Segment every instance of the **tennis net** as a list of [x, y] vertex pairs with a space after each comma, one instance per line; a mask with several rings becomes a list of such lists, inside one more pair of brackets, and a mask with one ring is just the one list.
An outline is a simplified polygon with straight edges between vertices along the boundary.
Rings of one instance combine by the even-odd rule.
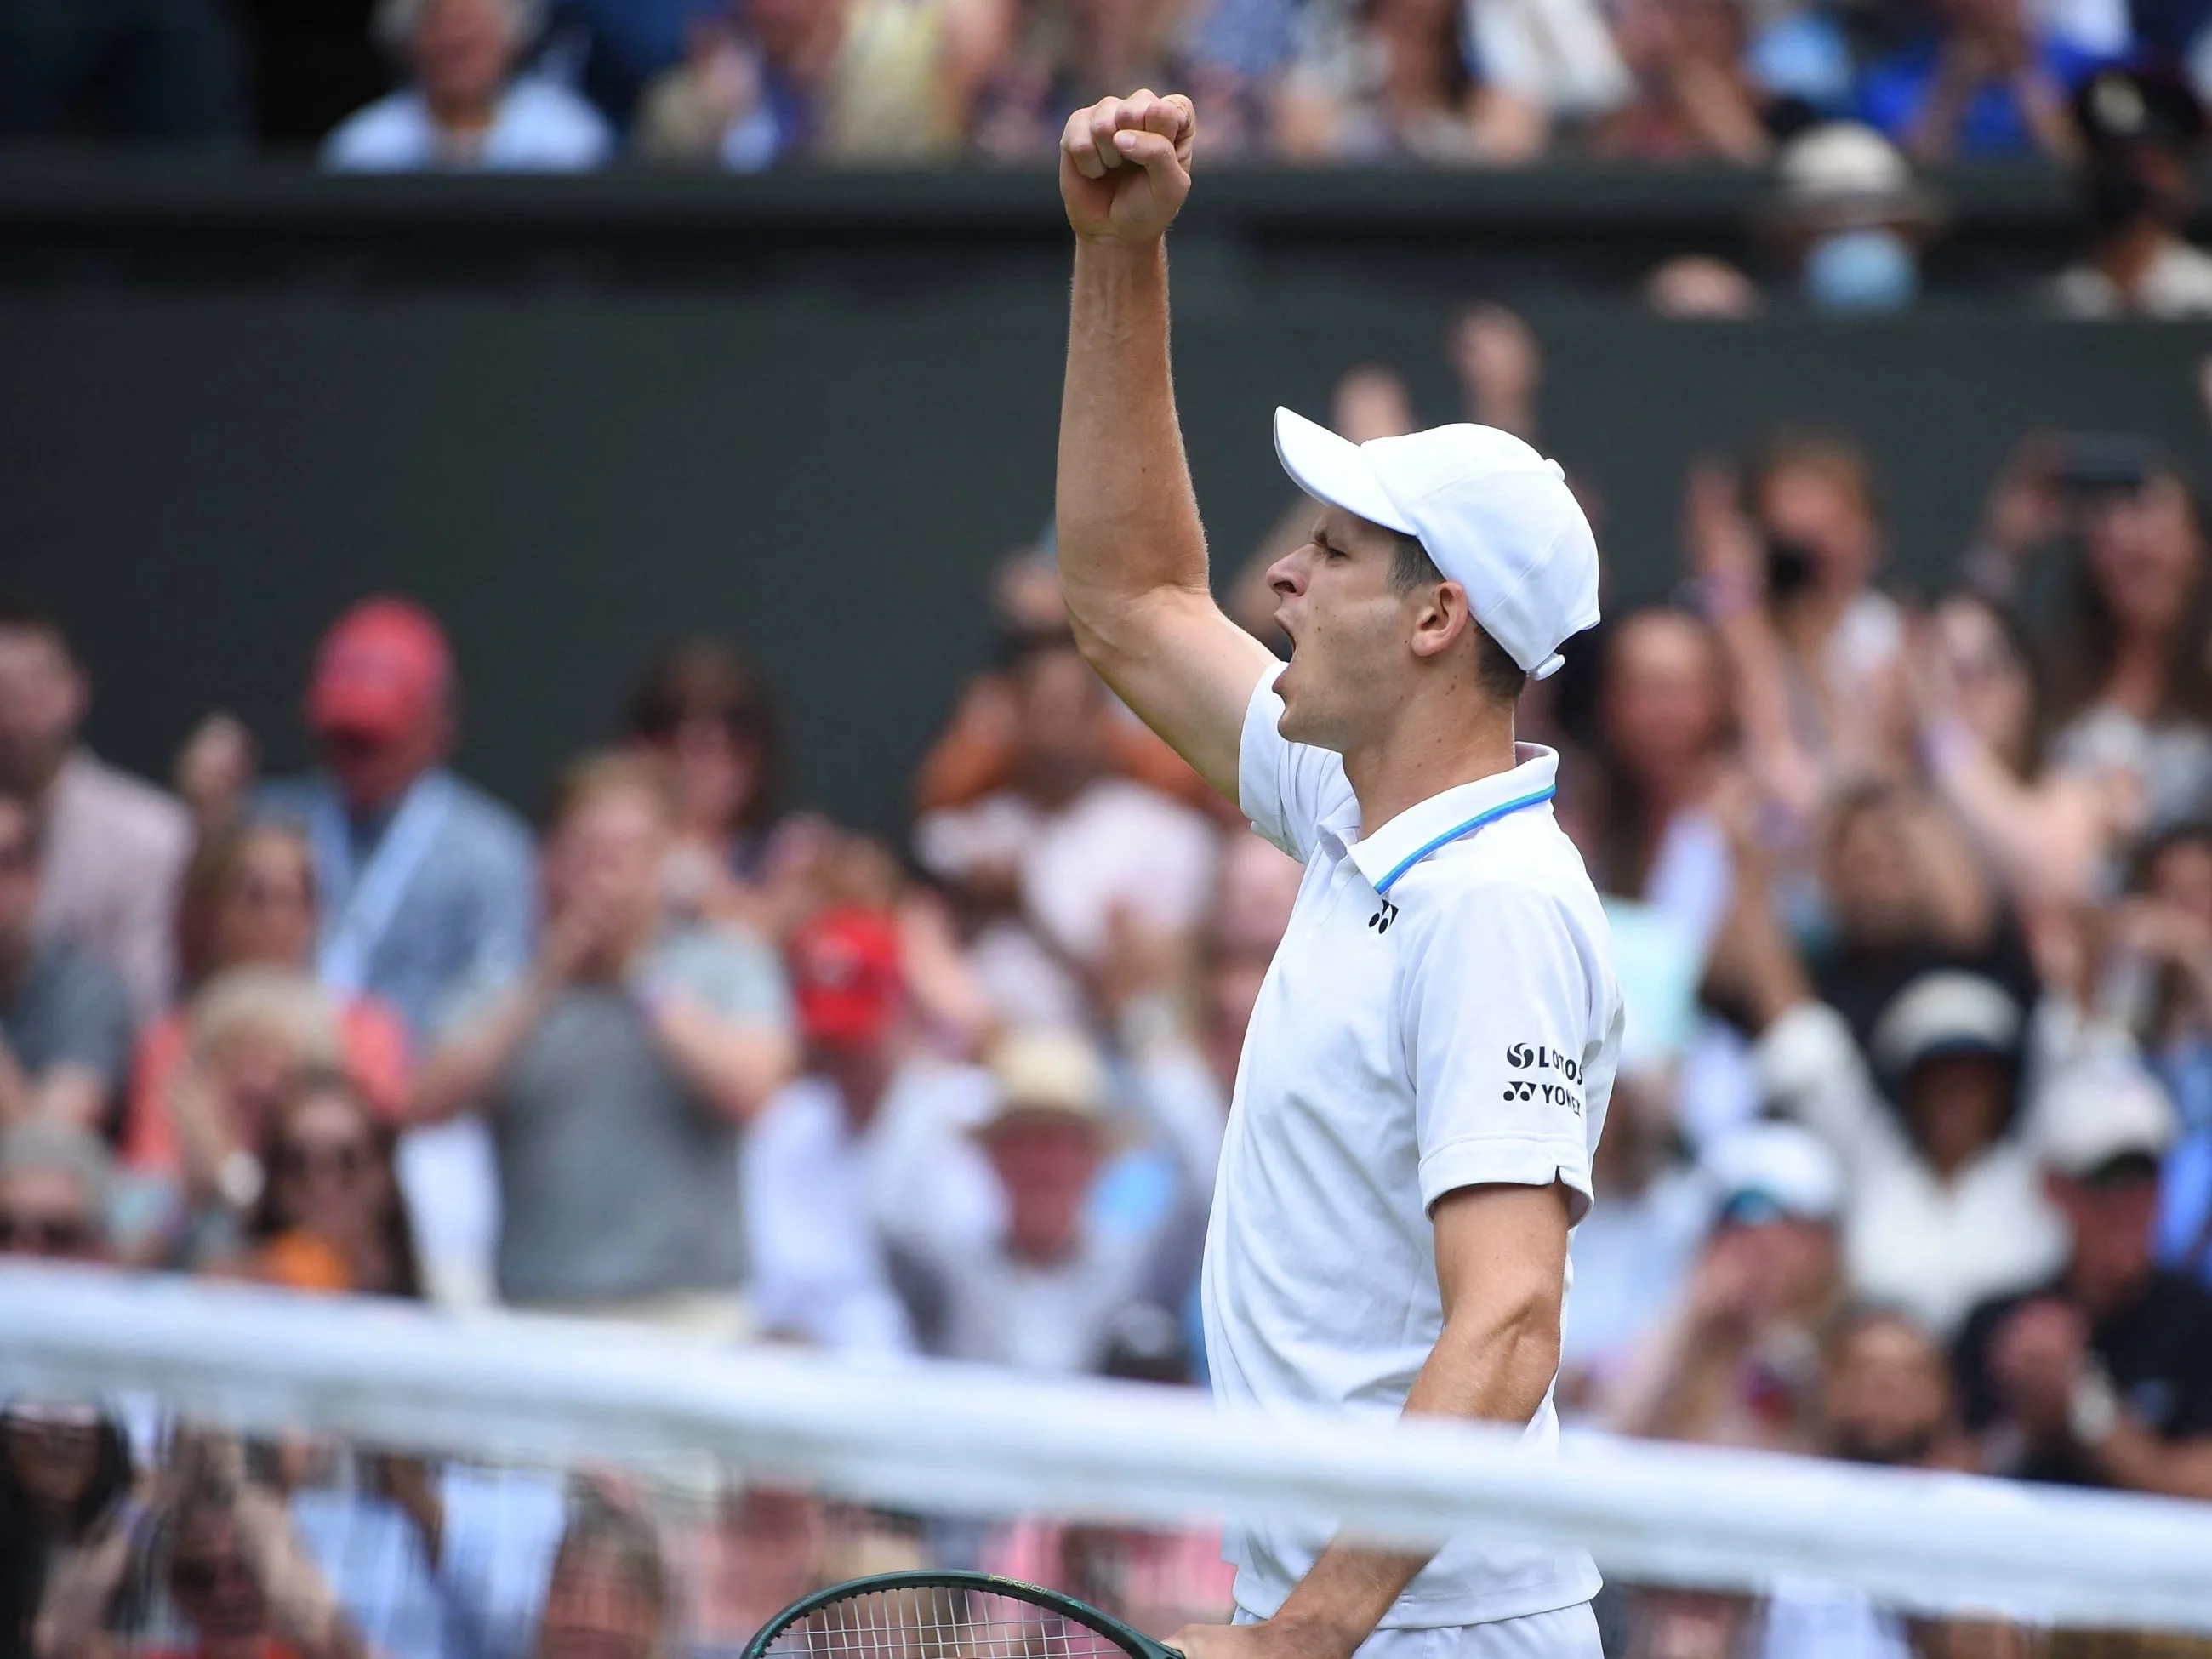
[[1589, 1547], [1613, 1585], [1600, 1605], [1610, 1652], [1625, 1659], [1795, 1659], [1801, 1654], [2000, 1659], [2066, 1644], [2101, 1659], [2211, 1651], [2212, 1506], [1593, 1437], [1572, 1437], [1557, 1460], [1533, 1460], [1510, 1434], [1469, 1425], [1218, 1413], [1193, 1391], [1100, 1382], [1043, 1381], [943, 1364], [863, 1367], [788, 1348], [706, 1349], [606, 1324], [331, 1299], [88, 1270], [0, 1267], [0, 1379], [11, 1468], [106, 1469], [109, 1518], [46, 1550], [43, 1585], [15, 1591], [0, 1566], [0, 1621], [36, 1614], [52, 1659], [75, 1659], [95, 1629], [109, 1652], [187, 1651], [210, 1614], [193, 1597], [250, 1582], [302, 1659], [342, 1627], [385, 1659], [520, 1659], [536, 1650], [556, 1557], [587, 1545], [653, 1589], [659, 1654], [732, 1651], [777, 1605], [825, 1581], [908, 1565], [979, 1566], [1054, 1583], [1159, 1632], [1229, 1610], [1215, 1547], [1224, 1519], [1326, 1520], [1374, 1541], [1424, 1545], [1472, 1533]]

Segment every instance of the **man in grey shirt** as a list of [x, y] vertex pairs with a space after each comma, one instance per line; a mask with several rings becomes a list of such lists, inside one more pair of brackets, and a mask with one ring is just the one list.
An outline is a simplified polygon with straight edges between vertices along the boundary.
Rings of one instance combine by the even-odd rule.
[[433, 1121], [474, 1109], [487, 1114], [496, 1146], [502, 1212], [496, 1275], [502, 1300], [546, 1310], [635, 1318], [720, 1337], [743, 1332], [744, 1227], [738, 1207], [737, 1152], [743, 1127], [791, 1073], [796, 1052], [781, 963], [763, 942], [726, 928], [668, 930], [664, 925], [659, 877], [673, 823], [659, 772], [638, 757], [610, 755], [580, 762], [557, 790], [544, 853], [548, 921], [537, 963], [517, 979], [465, 992], [445, 1022], [417, 1094], [417, 1115]]

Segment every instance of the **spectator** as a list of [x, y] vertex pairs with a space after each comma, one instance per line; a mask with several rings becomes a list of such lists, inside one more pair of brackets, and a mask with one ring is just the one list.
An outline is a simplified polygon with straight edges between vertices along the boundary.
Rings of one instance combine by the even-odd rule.
[[1724, 471], [1702, 467], [1692, 476], [1686, 514], [1689, 539], [1705, 605], [1735, 678], [1747, 762], [1762, 788], [1802, 820], [1809, 818], [1832, 779], [1895, 770], [1904, 708], [1899, 668], [1905, 620], [1897, 604], [1871, 586], [1885, 550], [1871, 468], [1858, 447], [1840, 436], [1784, 431], [1757, 457], [1741, 500]]
[[242, 1266], [249, 1276], [299, 1290], [421, 1297], [423, 1283], [410, 1227], [398, 1191], [393, 1165], [395, 1139], [388, 1121], [380, 1121], [343, 1074], [310, 1072], [295, 1079], [267, 1122], [259, 1157], [267, 1181], [246, 1231], [252, 1251]]
[[[1922, 975], [1940, 968], [1960, 968], [1990, 976], [2017, 997], [2033, 995], [2034, 976], [1975, 850], [1948, 813], [1917, 790], [1872, 782], [1845, 792], [1832, 806], [1820, 850], [1818, 932], [1826, 935], [1810, 965], [1820, 999], [1840, 1012], [1862, 1048], [1870, 1041], [1878, 1018], [1903, 988]], [[1739, 878], [1764, 879], [1759, 849], [1738, 848]], [[1778, 890], [1768, 902], [1784, 902]]]
[[342, 1448], [336, 1443], [295, 1436], [280, 1443], [270, 1458], [292, 1528], [351, 1625], [377, 1654], [403, 1659], [526, 1659], [544, 1598], [547, 1575], [564, 1524], [566, 1506], [560, 1477], [529, 1469], [479, 1468]]
[[[1945, 1354], [1909, 1316], [1873, 1304], [1845, 1307], [1832, 1322], [1822, 1344], [1819, 1449], [1823, 1455], [1863, 1464], [1906, 1468], [1961, 1468], [1967, 1451], [1959, 1433], [1949, 1367]], [[1961, 1650], [1944, 1639], [1953, 1626], [1919, 1625], [1856, 1590], [1800, 1580], [1778, 1585], [1762, 1609], [1758, 1651], [1765, 1659], [1808, 1659], [1844, 1652], [1905, 1659], [1917, 1654], [1989, 1650], [1985, 1645]]]
[[[1396, 155], [1441, 164], [1519, 163], [1534, 157], [1547, 140], [1547, 110], [1521, 91], [1484, 81], [1463, 45], [1458, 9], [1442, 0], [1341, 0], [1309, 9], [1300, 19], [1301, 47], [1279, 92], [1273, 149], [1288, 161], [1372, 161]], [[1619, 79], [1619, 66], [1601, 29], [1578, 33], [1596, 61], [1595, 80], [1607, 88]], [[1569, 3], [1524, 9], [1565, 13], [1580, 23], [1583, 8]]]
[[2156, 467], [2135, 480], [2100, 483], [2081, 505], [2085, 542], [2052, 646], [2051, 678], [2054, 732], [2049, 750], [2054, 764], [2091, 774], [2119, 772], [2136, 780], [2140, 823], [2153, 832], [2195, 815], [2212, 796], [2212, 670], [2201, 647], [2212, 630], [2212, 586], [2203, 520], [2182, 480], [2170, 470]]
[[[531, 838], [514, 813], [448, 770], [458, 688], [445, 634], [428, 613], [407, 601], [376, 598], [351, 608], [332, 626], [319, 646], [306, 705], [320, 765], [312, 774], [268, 784], [255, 802], [257, 813], [307, 825], [322, 916], [315, 950], [317, 977], [336, 997], [374, 996], [395, 1009], [418, 1044], [428, 1036], [438, 1012], [464, 985], [518, 971], [530, 960], [534, 907]], [[411, 1131], [402, 1142], [400, 1169], [434, 1293], [441, 1300], [479, 1301], [487, 1292], [497, 1202], [489, 1144], [478, 1125]]]
[[2123, 902], [2112, 919], [2112, 946], [2100, 970], [2094, 1013], [2129, 1030], [2177, 1109], [2181, 1134], [2163, 1161], [2157, 1252], [2160, 1265], [2212, 1285], [2212, 826], [2199, 823], [2178, 828], [2145, 846], [2138, 858], [2135, 896]]
[[131, 1022], [122, 983], [104, 964], [64, 939], [41, 939], [35, 927], [40, 900], [41, 854], [34, 804], [23, 793], [0, 788], [0, 1125], [39, 1118], [82, 1127], [104, 1128], [127, 1062]]
[[1595, 134], [1595, 149], [1603, 155], [1663, 162], [1708, 159], [1744, 164], [1764, 161], [1772, 151], [1777, 125], [1804, 119], [1802, 109], [1778, 106], [1752, 77], [1745, 19], [1732, 0], [1632, 0], [1622, 9], [1615, 32], [1634, 87], [1625, 104], [1601, 121]]
[[1833, 1322], [1823, 1344], [1820, 1450], [1826, 1455], [1863, 1464], [1899, 1468], [1963, 1468], [1970, 1454], [1961, 1440], [1949, 1362], [1944, 1352], [1909, 1315], [1877, 1304], [1863, 1304], [1844, 1310]]
[[120, 1425], [92, 1404], [18, 1398], [0, 1407], [0, 1659], [32, 1659], [34, 1620], [52, 1565], [83, 1545], [112, 1504], [129, 1492], [132, 1477], [131, 1449]]
[[[994, 574], [992, 598], [999, 627], [1002, 667], [970, 678], [949, 726], [925, 756], [917, 772], [915, 795], [919, 812], [969, 806], [1011, 782], [1021, 759], [1017, 680], [1021, 665], [1032, 653], [1066, 643], [1069, 632], [1065, 605], [1048, 547], [1017, 550], [1002, 560]], [[1101, 742], [1113, 772], [1204, 809], [1219, 799], [1166, 744], [1117, 704], [1104, 702], [1100, 708]], [[1271, 613], [1274, 604], [1269, 597], [1262, 609]]]
[[52, 1121], [19, 1121], [0, 1127], [0, 1255], [92, 1262], [105, 1259], [109, 1250], [110, 1162], [104, 1142], [80, 1127]]
[[1705, 1171], [1719, 1200], [1711, 1231], [1686, 1286], [1603, 1402], [1606, 1419], [1625, 1433], [1772, 1449], [1808, 1450], [1814, 1431], [1818, 1395], [1818, 1334], [1832, 1310], [1839, 1289], [1836, 1223], [1843, 1199], [1842, 1174], [1820, 1139], [1790, 1124], [1767, 1123], [1742, 1127], [1717, 1144], [1705, 1159]]
[[107, 1650], [106, 1632], [118, 1598], [150, 1583], [164, 1590], [191, 1637], [182, 1646], [142, 1650], [161, 1659], [266, 1659], [270, 1654], [297, 1655], [298, 1659], [369, 1659], [368, 1650], [288, 1522], [280, 1497], [264, 1484], [247, 1479], [242, 1451], [235, 1441], [185, 1434], [172, 1452], [172, 1468], [142, 1516], [112, 1510], [99, 1536], [65, 1560], [49, 1582], [39, 1620], [39, 1648], [47, 1659], [89, 1659]]
[[2075, 92], [2072, 110], [2087, 160], [2084, 181], [2090, 244], [2084, 258], [2059, 276], [2053, 296], [2062, 314], [2081, 318], [2142, 317], [2168, 319], [2212, 316], [2212, 254], [2189, 243], [2183, 235], [2193, 203], [2193, 165], [2205, 137], [2204, 112], [2196, 96], [2180, 78], [2111, 68], [2089, 77]]
[[2039, 27], [2023, 0], [1939, 0], [1935, 32], [1864, 70], [1860, 87], [1859, 116], [1900, 145], [1919, 164], [2011, 155], [2070, 162], [2078, 155], [2078, 143], [2068, 114], [2067, 100], [2074, 85], [2098, 65], [2097, 53]]
[[1030, 1023], [1079, 1024], [1085, 1015], [1081, 975], [1107, 944], [1109, 919], [1117, 907], [1127, 907], [1146, 924], [1172, 933], [1188, 932], [1199, 919], [1213, 872], [1217, 838], [1199, 814], [1140, 785], [1111, 775], [1111, 707], [1105, 690], [1066, 637], [1026, 649], [1011, 671], [1014, 756], [1010, 784], [969, 806], [927, 813], [915, 827], [915, 850], [923, 866], [955, 887], [977, 921], [975, 965], [1006, 1018]]
[[1977, 593], [1962, 592], [1944, 597], [1930, 614], [1924, 649], [1916, 656], [1914, 677], [1923, 757], [1930, 780], [1973, 836], [1987, 866], [2005, 884], [2024, 912], [2093, 902], [2105, 887], [2116, 845], [2140, 821], [2140, 793], [2131, 773], [2043, 765], [2044, 701], [2031, 651], [2008, 611]]
[[745, 1142], [744, 1199], [752, 1258], [755, 1314], [763, 1328], [842, 1352], [913, 1352], [917, 1340], [904, 1295], [914, 1288], [888, 1240], [933, 1223], [980, 1234], [996, 1224], [1001, 1201], [963, 1133], [990, 1108], [990, 1080], [975, 1067], [944, 1063], [915, 1042], [896, 924], [888, 914], [838, 908], [813, 917], [793, 935], [787, 953], [806, 1054], [806, 1073], [775, 1095]]
[[[199, 848], [186, 874], [179, 916], [180, 956], [187, 984], [196, 992], [209, 989], [236, 969], [262, 969], [272, 983], [282, 975], [310, 986], [318, 920], [312, 848], [298, 829], [274, 820], [219, 829]], [[167, 1013], [142, 1035], [133, 1064], [130, 1097], [120, 1139], [123, 1159], [132, 1170], [175, 1179], [183, 1169], [172, 1096], [179, 1087], [191, 1088], [193, 1010], [189, 1006]], [[397, 1121], [403, 1113], [410, 1081], [408, 1036], [396, 1013], [372, 997], [355, 996], [331, 1003], [345, 1073], [386, 1121]]]
[[764, 878], [772, 859], [781, 766], [779, 726], [764, 684], [750, 667], [719, 641], [699, 639], [682, 642], [659, 655], [632, 696], [624, 721], [629, 741], [666, 767], [678, 814], [678, 842], [670, 859], [671, 901], [682, 911], [711, 920], [727, 915], [758, 924], [757, 907], [747, 903], [747, 890]]
[[1723, 665], [1711, 630], [1695, 617], [1666, 609], [1631, 611], [1607, 630], [1599, 706], [1604, 831], [1595, 876], [1601, 891], [1647, 902], [1673, 919], [1701, 949], [1719, 927], [1729, 902], [1733, 880], [1726, 833], [1709, 801], [1721, 780], [1730, 717]]
[[738, 1659], [753, 1636], [785, 1607], [831, 1582], [826, 1571], [831, 1546], [830, 1519], [822, 1502], [803, 1492], [750, 1483], [724, 1491], [708, 1524], [681, 1536], [689, 1565], [682, 1578], [692, 1588], [689, 1650], [697, 1659]]
[[737, 1199], [740, 1131], [785, 1079], [793, 1060], [784, 978], [769, 948], [750, 935], [663, 924], [662, 866], [676, 823], [659, 769], [634, 755], [587, 757], [563, 775], [547, 818], [544, 877], [550, 916], [538, 963], [520, 974], [495, 975], [460, 994], [426, 1066], [415, 1107], [422, 1121], [481, 1111], [496, 1139], [501, 1217], [498, 1249], [498, 1290], [511, 1303], [656, 1322], [719, 1339], [744, 1330], [744, 1229]]
[[2023, 1114], [2015, 1109], [2024, 1019], [2016, 1000], [1987, 977], [1946, 969], [1916, 977], [1881, 1010], [1867, 1047], [1872, 1073], [1842, 1014], [1814, 998], [1755, 878], [1747, 883], [1727, 952], [1713, 973], [1739, 994], [1757, 1037], [1753, 1055], [1767, 1098], [1827, 1141], [1845, 1176], [1844, 1253], [1852, 1291], [1904, 1309], [1935, 1332], [1948, 1334], [1979, 1299], [2051, 1271], [2063, 1249], [2057, 1222], [2045, 1202]]
[[1767, 228], [1808, 303], [1822, 313], [1861, 314], [1908, 309], [1918, 295], [1921, 249], [1938, 227], [1935, 203], [1917, 185], [1904, 156], [1881, 134], [1856, 122], [1831, 121], [1790, 137], [1779, 155], [1780, 192], [1767, 216]]
[[179, 882], [191, 842], [187, 816], [173, 798], [98, 760], [77, 737], [91, 696], [89, 681], [58, 622], [49, 615], [16, 604], [0, 604], [0, 790], [25, 794], [33, 804], [44, 849], [37, 927], [41, 939], [66, 940], [94, 956], [122, 979], [137, 1018], [149, 1018], [168, 1006], [175, 981], [173, 915]]
[[557, 82], [516, 69], [541, 15], [536, 0], [381, 0], [374, 24], [381, 45], [411, 71], [413, 82], [354, 113], [331, 132], [322, 149], [323, 165], [337, 171], [392, 173], [445, 169], [578, 173], [602, 165], [612, 149], [613, 136], [590, 103]]
[[2070, 1254], [2056, 1278], [2036, 1288], [1984, 1304], [1965, 1324], [1956, 1351], [1967, 1426], [1982, 1436], [1984, 1459], [1994, 1470], [2028, 1479], [2119, 1487], [2202, 1499], [2212, 1497], [2212, 1296], [2188, 1279], [2157, 1267], [2152, 1253], [2159, 1159], [2173, 1138], [2171, 1109], [2153, 1081], [2131, 1066], [2094, 1055], [2055, 1077], [2043, 1106], [2039, 1143], [2051, 1196], [2071, 1234]]
[[665, 1651], [674, 1597], [659, 1539], [647, 1518], [593, 1498], [586, 1498], [572, 1516], [549, 1573], [536, 1659], [657, 1659]]
[[1004, 1193], [1004, 1225], [982, 1234], [970, 1230], [963, 1217], [919, 1216], [900, 1242], [927, 1269], [944, 1310], [942, 1351], [951, 1358], [1065, 1374], [1093, 1370], [1104, 1360], [1110, 1321], [1135, 1297], [1143, 1280], [1149, 1241], [1138, 1234], [1109, 1233], [1090, 1224], [1087, 1207], [1107, 1150], [1106, 1078], [1098, 1057], [1085, 1037], [1072, 1030], [1031, 1027], [1004, 1037], [990, 1060], [997, 1097], [990, 1116], [974, 1129]]
[[1032, 9], [1006, 61], [988, 80], [973, 118], [975, 143], [981, 155], [1002, 160], [1025, 160], [1053, 154], [1069, 112], [1141, 88], [1189, 85], [1185, 62], [1185, 8], [1158, 0], [1048, 0]]
[[647, 86], [640, 109], [635, 142], [645, 155], [659, 160], [712, 161], [744, 172], [797, 159], [851, 164], [912, 163], [950, 159], [959, 152], [978, 87], [1003, 52], [1010, 17], [1001, 0], [753, 0], [694, 25], [684, 61]]

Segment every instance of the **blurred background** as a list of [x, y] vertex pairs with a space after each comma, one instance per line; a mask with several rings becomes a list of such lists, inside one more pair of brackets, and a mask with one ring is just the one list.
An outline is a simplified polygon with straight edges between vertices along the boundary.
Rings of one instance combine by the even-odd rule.
[[[1049, 518], [1068, 251], [1050, 161], [1070, 108], [1142, 84], [1198, 100], [1199, 184], [1173, 240], [1179, 400], [1224, 605], [1273, 643], [1266, 566], [1308, 528], [1267, 436], [1278, 402], [1364, 439], [1459, 418], [1507, 428], [1561, 459], [1599, 533], [1607, 617], [1522, 704], [1522, 735], [1563, 751], [1559, 811], [1608, 901], [1632, 1024], [1570, 1304], [1560, 1404], [1582, 1429], [2212, 1500], [2212, 256], [2198, 246], [2212, 3], [2187, 0], [0, 0], [0, 1253], [465, 1310], [495, 1304], [732, 1342], [1202, 1386], [1196, 1255], [1243, 1030], [1298, 877], [1115, 704], [1074, 653], [1057, 596]], [[0, 1425], [0, 1655], [165, 1651], [592, 1656], [730, 1651], [788, 1595], [865, 1565], [981, 1562], [1078, 1590], [1160, 1632], [1226, 1607], [1212, 1537], [866, 1512], [730, 1476], [673, 1508], [611, 1474], [544, 1478], [314, 1443], [240, 1443], [128, 1397], [13, 1401]], [[1616, 1654], [2011, 1656], [2051, 1635], [1803, 1594], [1715, 1597], [1623, 1585], [1603, 1610]]]

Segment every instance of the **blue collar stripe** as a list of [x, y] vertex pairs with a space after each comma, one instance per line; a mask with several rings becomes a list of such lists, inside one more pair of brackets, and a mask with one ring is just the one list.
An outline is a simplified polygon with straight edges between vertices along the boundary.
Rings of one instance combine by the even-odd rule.
[[1386, 895], [1393, 884], [1412, 867], [1441, 848], [1478, 831], [1500, 818], [1552, 799], [1557, 792], [1555, 785], [1495, 806], [1431, 840], [1397, 864], [1375, 885], [1377, 895]]

